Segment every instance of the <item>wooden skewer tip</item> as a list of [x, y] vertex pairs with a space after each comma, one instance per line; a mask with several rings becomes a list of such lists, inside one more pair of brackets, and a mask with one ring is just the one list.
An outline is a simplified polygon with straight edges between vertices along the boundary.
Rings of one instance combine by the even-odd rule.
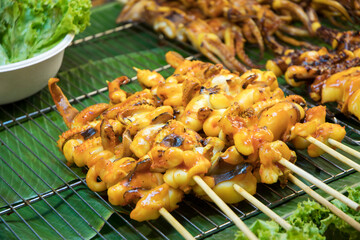
[[344, 151], [345, 152], [346, 152], [360, 159], [360, 152], [357, 151], [349, 147], [344, 144], [342, 144], [342, 143], [331, 138], [329, 138], [328, 141], [330, 144]]
[[159, 212], [174, 228], [187, 240], [194, 240], [195, 238], [176, 220], [168, 211], [168, 210], [162, 207], [159, 211]]
[[336, 198], [344, 203], [351, 208], [357, 211], [359, 211], [360, 209], [360, 205], [342, 194], [329, 186], [323, 182], [305, 171], [294, 164], [283, 158], [279, 160], [279, 163], [289, 169], [293, 172], [307, 180], [316, 186], [329, 194], [335, 198]]
[[360, 172], [360, 165], [356, 163], [350, 159], [336, 151], [320, 141], [316, 139], [311, 136], [308, 136], [306, 139], [310, 142], [312, 143], [323, 150], [337, 159], [342, 162], [353, 168], [357, 171]]
[[201, 177], [197, 176], [192, 177], [196, 183], [201, 187], [210, 198], [234, 223], [250, 240], [254, 240], [258, 239], [256, 236], [247, 226], [230, 208], [204, 181]]
[[236, 184], [233, 185], [235, 186], [233, 186], [235, 190], [236, 191], [247, 200], [255, 206], [265, 214], [270, 217], [270, 218], [276, 222], [286, 230], [289, 230], [292, 226], [277, 214], [261, 202], [253, 196], [240, 186]]

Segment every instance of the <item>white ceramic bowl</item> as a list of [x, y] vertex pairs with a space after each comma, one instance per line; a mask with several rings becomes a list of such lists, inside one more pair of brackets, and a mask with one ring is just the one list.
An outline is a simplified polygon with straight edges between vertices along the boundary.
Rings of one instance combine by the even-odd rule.
[[74, 37], [74, 34], [68, 34], [61, 42], [51, 49], [32, 58], [18, 62], [0, 66], [0, 105], [3, 104], [9, 103], [23, 99], [34, 94], [47, 85], [48, 80], [56, 75], [62, 63], [65, 48], [69, 45]]

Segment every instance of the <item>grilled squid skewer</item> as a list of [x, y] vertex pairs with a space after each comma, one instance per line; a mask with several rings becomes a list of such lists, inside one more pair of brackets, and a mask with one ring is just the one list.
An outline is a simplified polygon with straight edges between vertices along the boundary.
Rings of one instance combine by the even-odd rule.
[[[111, 106], [107, 104], [99, 104], [87, 108], [80, 112], [71, 106], [66, 97], [57, 85], [58, 79], [49, 79], [49, 88], [58, 109], [66, 124], [70, 129], [61, 135], [58, 144], [59, 148], [64, 154], [69, 164], [74, 162], [79, 166], [87, 165], [89, 168], [86, 178], [87, 184], [90, 189], [94, 191], [103, 191], [108, 189], [109, 200], [112, 204], [119, 205], [125, 205], [133, 202], [137, 203], [136, 207], [131, 213], [130, 217], [136, 220], [141, 221], [158, 218], [160, 215], [164, 216], [175, 229], [186, 239], [194, 239], [190, 233], [168, 212], [178, 208], [177, 203], [181, 201], [183, 195], [182, 191], [172, 188], [163, 182], [162, 173], [140, 172], [132, 173], [137, 169], [146, 169], [148, 165], [146, 159], [138, 161], [129, 157], [122, 157], [127, 149], [131, 149], [139, 156], [145, 155], [136, 148], [132, 148], [127, 134], [123, 135], [122, 141], [121, 145], [115, 137], [124, 133], [124, 125], [117, 120], [105, 118], [102, 121], [95, 119]], [[118, 87], [128, 80], [123, 77], [108, 83], [109, 87], [109, 94], [111, 102], [117, 110], [116, 104], [120, 104], [126, 101], [127, 94]], [[157, 131], [164, 125], [155, 125], [150, 129], [141, 130], [138, 138], [135, 138], [135, 144], [139, 144], [152, 138], [147, 135]], [[153, 123], [160, 123], [167, 120], [167, 116], [168, 112], [161, 110], [156, 111], [151, 114], [148, 114]], [[102, 115], [104, 116], [114, 116], [114, 109]], [[98, 181], [99, 177], [103, 181]], [[127, 143], [125, 147], [123, 143]]]
[[[89, 169], [87, 179], [89, 187], [95, 191], [103, 191], [107, 189], [110, 202], [116, 205], [137, 204], [130, 217], [142, 221], [159, 217], [163, 212], [174, 210], [184, 194], [193, 191], [198, 195], [212, 200], [229, 215], [240, 229], [247, 231], [246, 226], [219, 200], [219, 196], [226, 202], [232, 203], [244, 199], [234, 190], [234, 184], [241, 186], [251, 193], [255, 193], [257, 180], [267, 183], [281, 182], [285, 183], [290, 171], [284, 166], [283, 161], [294, 162], [296, 158], [294, 152], [287, 147], [286, 141], [318, 134], [326, 140], [332, 133], [341, 137], [342, 129], [325, 123], [323, 110], [305, 110], [305, 100], [298, 96], [284, 97], [282, 92], [277, 91], [276, 77], [262, 72], [250, 71], [243, 76], [239, 76], [212, 64], [203, 64], [199, 61], [187, 61], [175, 55], [171, 60], [178, 73], [168, 79], [177, 78], [177, 84], [181, 84], [181, 100], [177, 106], [165, 105], [160, 106], [155, 97], [168, 82], [156, 73], [137, 69], [145, 86], [149, 88], [120, 100], [112, 105], [103, 105], [105, 109], [97, 108], [96, 116], [86, 117], [87, 110], [78, 114], [86, 119], [83, 124], [77, 125], [62, 135], [59, 141], [60, 150], [65, 151], [67, 157], [81, 166], [87, 165]], [[207, 120], [208, 129], [214, 124], [218, 129], [205, 139], [197, 131], [204, 127]], [[199, 122], [200, 129], [193, 129], [186, 124], [186, 116]], [[119, 91], [119, 81], [110, 89], [112, 93]], [[182, 109], [177, 115], [173, 109]], [[167, 99], [163, 96], [158, 96], [162, 101]], [[65, 118], [72, 124], [71, 118]], [[245, 99], [250, 94], [252, 99]], [[334, 130], [339, 129], [339, 135]]]

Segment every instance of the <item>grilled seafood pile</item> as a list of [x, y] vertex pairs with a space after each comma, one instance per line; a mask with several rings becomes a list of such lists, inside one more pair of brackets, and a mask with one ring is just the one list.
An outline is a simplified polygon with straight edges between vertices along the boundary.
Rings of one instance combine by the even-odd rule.
[[[217, 137], [223, 141], [225, 145], [236, 149], [239, 154], [248, 162], [258, 163], [259, 148], [265, 141], [270, 142], [274, 141], [293, 142], [297, 148], [308, 148], [310, 156], [320, 156], [323, 152], [312, 145], [306, 144], [303, 138], [310, 135], [325, 143], [334, 129], [339, 130], [337, 138], [341, 140], [346, 133], [340, 125], [325, 123], [326, 110], [323, 106], [307, 109], [305, 100], [301, 96], [293, 95], [286, 97], [279, 87], [275, 74], [269, 71], [253, 70], [248, 71], [241, 75], [223, 69], [221, 65], [215, 65], [198, 61], [190, 61], [173, 52], [167, 52], [166, 57], [169, 64], [175, 68], [174, 74], [169, 77], [151, 85], [148, 89], [161, 100], [162, 104], [172, 106], [176, 113], [176, 119], [180, 121], [187, 127], [197, 132], [201, 132], [209, 137]], [[144, 85], [153, 79], [157, 79], [152, 75], [157, 73], [138, 69], [138, 81]]]
[[165, 79], [159, 73], [146, 70], [136, 69], [139, 82], [145, 89], [130, 96], [119, 87], [130, 80], [125, 76], [108, 83], [110, 102], [96, 104], [79, 111], [70, 105], [66, 97], [57, 85], [58, 79], [53, 78], [49, 80], [49, 88], [54, 101], [69, 130], [59, 136], [58, 145], [69, 164], [75, 164], [79, 167], [88, 166], [86, 181], [92, 191], [107, 191], [109, 202], [114, 205], [136, 204], [129, 217], [139, 221], [159, 218], [159, 209], [163, 207], [170, 211], [175, 210], [185, 194], [192, 193], [207, 200], [206, 194], [194, 183], [193, 176], [200, 176], [226, 203], [235, 203], [244, 199], [231, 187], [236, 183], [254, 195], [258, 181], [270, 184], [279, 181], [286, 185], [289, 170], [276, 162], [283, 158], [295, 163], [296, 155], [285, 143], [292, 142], [296, 148], [307, 148], [310, 156], [318, 156], [324, 152], [303, 139], [311, 135], [326, 144], [329, 137], [341, 141], [345, 135], [344, 128], [336, 124], [325, 123], [325, 107], [307, 108], [304, 99], [297, 95], [285, 97], [278, 85], [276, 77], [272, 72], [253, 70], [248, 71], [241, 75], [223, 69], [222, 65], [186, 60], [174, 52], [169, 52], [166, 56], [168, 63], [175, 68], [174, 74]]
[[328, 51], [325, 47], [316, 51], [294, 50], [286, 52], [284, 56], [268, 61], [266, 65], [267, 69], [275, 72], [277, 76], [284, 74], [286, 82], [293, 87], [297, 87], [305, 84], [309, 85], [309, 94], [312, 99], [321, 103], [334, 102], [338, 102], [338, 107], [344, 114], [353, 114], [360, 120], [359, 98], [360, 94], [359, 74], [360, 68], [360, 49], [352, 51], [348, 50], [341, 50], [340, 52], [332, 51]]
[[[310, 49], [319, 49], [305, 41], [300, 41], [297, 37], [309, 37], [318, 38], [330, 44], [338, 51], [345, 49], [352, 50], [360, 46], [360, 36], [358, 31], [340, 31], [323, 26], [320, 22], [318, 15], [322, 15], [331, 21], [335, 26], [339, 27], [339, 22], [344, 21], [352, 22], [358, 18], [358, 10], [353, 11], [352, 6], [357, 10], [360, 4], [355, 1], [349, 3], [345, 1], [340, 2], [333, 0], [328, 1], [320, 0], [301, 1], [281, 0], [217, 0], [213, 1], [205, 0], [186, 0], [170, 1], [162, 0], [158, 1], [150, 0], [131, 0], [125, 6], [117, 20], [118, 23], [126, 21], [141, 21], [152, 25], [155, 30], [162, 33], [169, 38], [189, 42], [198, 50], [215, 63], [222, 63], [228, 68], [242, 73], [246, 71], [246, 66], [253, 68], [257, 67], [244, 51], [246, 43], [257, 44], [260, 51], [260, 57], [262, 57], [266, 46], [277, 55], [283, 55], [289, 49], [288, 45]], [[299, 21], [303, 26], [298, 26]]]

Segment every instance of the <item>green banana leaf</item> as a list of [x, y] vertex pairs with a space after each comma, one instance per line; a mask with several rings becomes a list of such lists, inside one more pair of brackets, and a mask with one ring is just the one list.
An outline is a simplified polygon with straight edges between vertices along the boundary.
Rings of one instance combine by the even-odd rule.
[[[111, 209], [95, 197], [93, 192], [84, 186], [74, 187], [74, 191], [70, 190], [64, 191], [57, 196], [53, 196], [41, 201], [35, 203], [17, 210], [1, 217], [2, 220], [7, 222], [9, 228], [1, 224], [0, 227], [0, 239], [16, 239], [12, 232], [15, 232], [17, 237], [21, 239], [34, 239], [38, 238], [45, 239], [76, 239], [83, 238], [88, 239], [96, 235], [105, 223], [99, 216], [106, 220], [114, 213]], [[23, 219], [28, 223], [25, 225]]]

